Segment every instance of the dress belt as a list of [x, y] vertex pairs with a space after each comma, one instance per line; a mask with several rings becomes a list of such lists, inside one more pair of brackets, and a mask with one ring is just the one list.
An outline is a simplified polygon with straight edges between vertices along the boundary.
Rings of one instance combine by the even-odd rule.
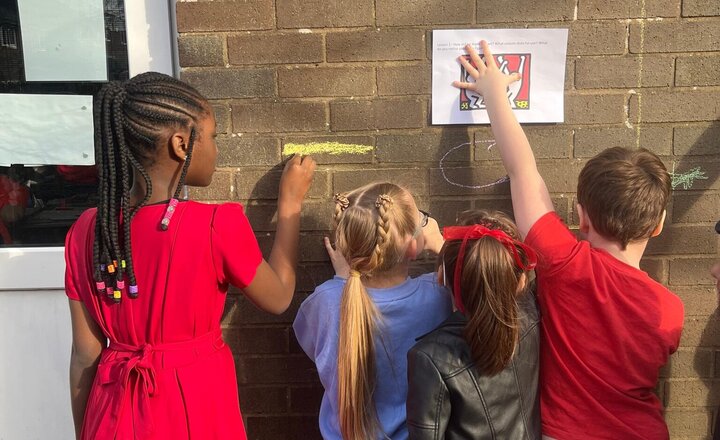
[[208, 356], [224, 347], [221, 329], [218, 329], [192, 340], [156, 345], [147, 343], [140, 346], [133, 346], [115, 341], [111, 341], [107, 350], [118, 352], [118, 357], [98, 365], [96, 386], [114, 387], [107, 391], [110, 395], [109, 407], [101, 415], [96, 439], [114, 439], [127, 401], [131, 406], [136, 438], [150, 438], [154, 427], [150, 405], [150, 398], [159, 394], [156, 376], [156, 370], [182, 367]]

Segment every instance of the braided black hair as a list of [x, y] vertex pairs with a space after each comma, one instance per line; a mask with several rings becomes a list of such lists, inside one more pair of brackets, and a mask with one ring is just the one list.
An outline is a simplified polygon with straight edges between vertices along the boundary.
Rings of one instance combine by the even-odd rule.
[[[137, 296], [137, 283], [133, 267], [130, 227], [131, 221], [138, 209], [150, 199], [152, 192], [151, 179], [143, 164], [152, 165], [164, 129], [170, 127], [190, 127], [187, 155], [173, 198], [177, 199], [183, 186], [192, 155], [193, 145], [197, 134], [196, 125], [202, 117], [211, 111], [206, 99], [196, 90], [187, 84], [164, 74], [148, 72], [123, 82], [111, 82], [104, 86], [96, 96], [94, 110], [95, 144], [95, 154], [98, 173], [98, 201], [93, 252], [94, 276], [99, 293], [107, 292], [111, 297], [118, 301], [127, 279], [130, 296]], [[133, 170], [137, 170], [145, 182], [146, 190], [144, 198], [134, 208], [130, 207], [130, 191], [134, 175]], [[122, 225], [122, 237], [118, 231]]]

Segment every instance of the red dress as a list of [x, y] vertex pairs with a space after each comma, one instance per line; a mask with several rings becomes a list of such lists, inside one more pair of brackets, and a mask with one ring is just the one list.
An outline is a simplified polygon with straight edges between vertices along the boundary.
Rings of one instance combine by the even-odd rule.
[[168, 230], [161, 232], [159, 225], [167, 204], [148, 205], [140, 209], [131, 225], [134, 267], [139, 289], [139, 298], [129, 299], [126, 288], [121, 302], [117, 303], [95, 292], [92, 255], [96, 209], [90, 209], [83, 213], [68, 233], [66, 241], [66, 291], [69, 298], [82, 301], [109, 340], [109, 347], [103, 350], [88, 401], [81, 439], [246, 439], [239, 406], [236, 374], [232, 354], [222, 340], [220, 323], [229, 283], [242, 288], [251, 282], [262, 259], [256, 239], [240, 204], [209, 205], [189, 201], [179, 203]]

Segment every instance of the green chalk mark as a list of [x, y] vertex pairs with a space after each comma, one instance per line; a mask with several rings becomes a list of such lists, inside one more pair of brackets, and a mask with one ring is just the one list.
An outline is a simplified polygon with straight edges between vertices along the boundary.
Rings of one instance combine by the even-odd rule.
[[671, 185], [674, 190], [678, 186], [682, 186], [684, 190], [691, 189], [695, 180], [707, 180], [708, 178], [705, 173], [700, 167], [696, 167], [689, 171], [684, 173], [675, 173], [674, 170], [670, 173], [671, 177]]
[[289, 143], [284, 145], [283, 155], [302, 154], [300, 155], [323, 154], [337, 155], [344, 154], [364, 154], [370, 152], [373, 148], [372, 146], [353, 144], [347, 144], [336, 142], [328, 142], [314, 143], [301, 144]]

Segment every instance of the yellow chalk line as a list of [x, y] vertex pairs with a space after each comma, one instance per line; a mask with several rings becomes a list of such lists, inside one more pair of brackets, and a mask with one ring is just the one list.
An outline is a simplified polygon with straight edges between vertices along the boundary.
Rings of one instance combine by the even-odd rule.
[[311, 142], [313, 143], [299, 144], [291, 143], [285, 144], [283, 151], [283, 155], [302, 154], [300, 155], [323, 154], [339, 155], [342, 154], [364, 154], [372, 151], [373, 147], [371, 146], [355, 144], [348, 144], [336, 142]]

